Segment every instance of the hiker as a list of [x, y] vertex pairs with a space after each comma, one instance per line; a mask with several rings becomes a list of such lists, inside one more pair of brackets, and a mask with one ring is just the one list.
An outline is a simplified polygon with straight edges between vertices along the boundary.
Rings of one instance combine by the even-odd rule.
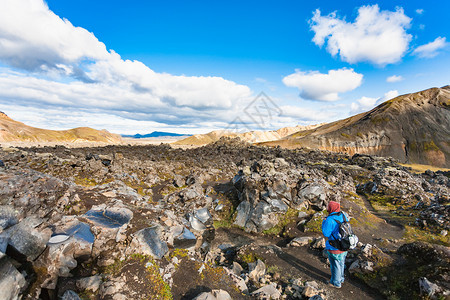
[[331, 279], [328, 284], [336, 288], [341, 288], [341, 285], [344, 281], [345, 259], [348, 251], [342, 251], [330, 245], [330, 241], [339, 239], [339, 224], [336, 220], [340, 222], [348, 221], [348, 216], [344, 213], [340, 211], [340, 204], [334, 201], [330, 201], [327, 207], [327, 210], [329, 214], [327, 218], [322, 222], [322, 232], [326, 239], [326, 249], [328, 253], [328, 258], [330, 263], [331, 275]]

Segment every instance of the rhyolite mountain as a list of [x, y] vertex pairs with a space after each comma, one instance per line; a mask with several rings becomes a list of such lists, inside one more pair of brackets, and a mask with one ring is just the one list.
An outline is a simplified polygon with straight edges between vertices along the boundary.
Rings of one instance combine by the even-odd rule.
[[280, 146], [288, 148], [306, 147], [337, 152], [368, 154], [393, 157], [404, 163], [414, 163], [432, 165], [440, 167], [450, 167], [450, 85], [439, 88], [431, 88], [420, 92], [402, 95], [381, 104], [370, 111], [353, 116], [346, 119], [326, 124], [314, 129], [298, 132], [276, 141], [262, 143], [269, 146]]
[[305, 125], [307, 126], [298, 125], [294, 127], [287, 127], [281, 128], [277, 130], [263, 131], [251, 131], [240, 133], [224, 130], [218, 130], [214, 131], [204, 134], [196, 134], [176, 142], [173, 144], [180, 145], [201, 146], [218, 141], [222, 137], [238, 138], [243, 141], [251, 143], [257, 143], [271, 141], [275, 141], [292, 134], [298, 132], [315, 128], [324, 124], [320, 124], [316, 125]]
[[82, 127], [66, 130], [51, 130], [36, 128], [14, 120], [9, 117], [4, 113], [0, 111], [0, 142], [65, 142], [69, 143], [86, 142], [117, 143], [121, 143], [122, 139], [119, 135], [110, 133], [105, 130], [98, 130], [87, 127]]

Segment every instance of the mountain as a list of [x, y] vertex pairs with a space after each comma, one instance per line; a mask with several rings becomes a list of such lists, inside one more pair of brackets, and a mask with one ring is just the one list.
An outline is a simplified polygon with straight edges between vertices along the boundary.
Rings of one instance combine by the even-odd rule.
[[369, 111], [310, 130], [298, 132], [276, 141], [261, 143], [270, 146], [280, 146], [289, 148], [306, 147], [338, 152], [370, 154], [393, 157], [404, 163], [412, 163], [425, 164], [450, 168], [450, 85], [440, 88], [432, 88], [419, 92], [399, 96], [383, 103]]
[[218, 141], [222, 137], [234, 137], [239, 138], [244, 141], [254, 143], [258, 143], [278, 140], [284, 137], [297, 132], [305, 130], [309, 130], [317, 127], [324, 124], [320, 124], [318, 125], [311, 125], [303, 126], [299, 125], [294, 127], [286, 127], [279, 129], [275, 131], [251, 131], [242, 133], [238, 133], [224, 130], [218, 130], [210, 132], [206, 134], [200, 134], [191, 136], [179, 141], [178, 141], [173, 144], [180, 145], [190, 145], [201, 146]]
[[133, 138], [139, 139], [142, 138], [162, 137], [172, 137], [191, 136], [187, 134], [181, 134], [166, 132], [153, 131], [152, 133], [146, 134], [140, 135], [142, 134], [128, 135], [122, 135], [122, 137]]
[[10, 118], [4, 113], [0, 111], [0, 142], [19, 142], [17, 141], [26, 142], [93, 142], [114, 143], [118, 143], [122, 142], [121, 136], [107, 132], [106, 130], [98, 130], [87, 127], [81, 127], [68, 130], [62, 130], [58, 131], [54, 130], [49, 130], [32, 127], [20, 122], [14, 120]]

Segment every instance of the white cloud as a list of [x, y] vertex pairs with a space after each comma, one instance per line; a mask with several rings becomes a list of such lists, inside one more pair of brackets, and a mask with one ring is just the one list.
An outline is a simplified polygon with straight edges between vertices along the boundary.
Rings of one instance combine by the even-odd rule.
[[358, 9], [358, 15], [354, 22], [348, 22], [343, 18], [339, 18], [335, 12], [326, 16], [322, 16], [320, 10], [316, 10], [310, 22], [311, 29], [315, 34], [313, 40], [315, 44], [321, 47], [327, 42], [327, 51], [334, 56], [339, 55], [343, 61], [354, 63], [366, 61], [378, 65], [384, 65], [394, 63], [400, 60], [407, 50], [412, 36], [405, 31], [410, 27], [411, 19], [405, 15], [402, 8], [398, 8], [394, 11], [381, 11], [378, 5], [371, 6], [363, 6]]
[[439, 37], [434, 40], [435, 41], [420, 46], [416, 48], [413, 52], [413, 54], [423, 58], [431, 58], [439, 54], [438, 50], [442, 49], [447, 46], [446, 38], [444, 37]]
[[416, 9], [415, 12], [420, 15], [422, 15], [424, 13], [424, 9]]
[[404, 80], [404, 78], [402, 76], [398, 75], [394, 75], [390, 76], [386, 78], [386, 82], [392, 83], [397, 82]]
[[355, 72], [353, 69], [342, 68], [337, 70], [331, 70], [326, 74], [315, 71], [301, 72], [303, 71], [298, 70], [294, 73], [283, 78], [283, 83], [289, 87], [296, 87], [301, 91], [300, 96], [305, 99], [321, 101], [335, 101], [339, 99], [339, 94], [353, 90], [362, 84], [363, 75]]
[[[51, 100], [42, 99], [43, 91], [38, 80], [25, 77], [18, 79], [19, 83], [11, 82], [11, 89], [17, 91], [17, 84], [30, 84], [17, 92], [26, 93], [30, 99], [37, 98], [54, 104], [78, 106], [78, 102], [89, 104], [93, 108], [111, 108], [127, 110], [149, 109], [154, 105], [172, 107], [176, 113], [175, 107], [189, 107], [196, 110], [203, 110], [208, 108], [227, 109], [239, 102], [252, 99], [252, 91], [247, 87], [220, 77], [186, 76], [176, 76], [164, 73], [157, 73], [139, 61], [124, 60], [112, 50], [108, 51], [105, 45], [96, 38], [93, 34], [82, 28], [73, 26], [70, 22], [54, 14], [42, 0], [3, 0], [0, 12], [0, 61], [14, 67], [36, 74], [40, 74], [50, 79], [45, 85], [53, 85]], [[87, 93], [86, 98], [75, 98], [69, 91], [79, 94]], [[37, 78], [43, 76], [33, 75]]]
[[384, 102], [394, 98], [398, 96], [399, 94], [397, 90], [392, 90], [387, 92], [380, 98], [376, 98], [366, 97], [364, 96], [356, 101], [356, 102], [351, 103], [351, 109], [350, 113], [355, 114], [367, 111]]

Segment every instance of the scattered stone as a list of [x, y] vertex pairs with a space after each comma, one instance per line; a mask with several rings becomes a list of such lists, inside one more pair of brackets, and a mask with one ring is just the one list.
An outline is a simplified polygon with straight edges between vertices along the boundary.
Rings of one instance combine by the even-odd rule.
[[160, 230], [157, 225], [140, 230], [134, 234], [134, 239], [133, 237], [132, 243], [129, 249], [129, 253], [140, 253], [144, 255], [149, 255], [157, 259], [161, 259], [168, 251], [168, 247], [166, 242], [162, 241], [160, 237]]
[[318, 290], [314, 287], [310, 286], [305, 286], [305, 287], [302, 292], [302, 295], [309, 298], [314, 296], [318, 294]]
[[317, 249], [325, 249], [326, 245], [326, 241], [325, 238], [321, 237], [320, 238], [316, 238], [316, 239], [311, 246], [312, 248]]
[[312, 237], [296, 237], [298, 238], [294, 238], [288, 245], [294, 247], [299, 247], [309, 245], [309, 243], [313, 241], [315, 239]]
[[223, 290], [213, 290], [210, 292], [204, 292], [200, 294], [192, 300], [232, 300], [232, 299], [228, 292], [227, 292]]
[[264, 276], [266, 271], [266, 267], [264, 263], [260, 260], [258, 259], [256, 263], [250, 263], [249, 266], [249, 277], [256, 282], [257, 282]]
[[279, 290], [277, 289], [275, 284], [270, 284], [262, 287], [251, 293], [252, 296], [256, 296], [258, 300], [259, 299], [279, 299], [281, 298], [281, 294]]
[[0, 205], [0, 231], [5, 229], [18, 223], [17, 214], [17, 212], [12, 206]]
[[429, 281], [426, 277], [423, 277], [419, 279], [419, 286], [421, 295], [427, 296], [431, 298], [436, 294], [440, 292], [441, 290], [439, 286]]
[[120, 207], [109, 207], [111, 208], [106, 208], [102, 210], [96, 209], [92, 209], [85, 213], [86, 218], [87, 218], [98, 226], [108, 228], [116, 228], [120, 227], [125, 224], [129, 223], [133, 216], [132, 211], [126, 208]]
[[235, 275], [240, 276], [243, 271], [244, 270], [240, 264], [234, 261], [233, 263], [233, 267], [232, 270]]
[[88, 277], [77, 280], [77, 282], [76, 284], [79, 289], [84, 290], [91, 290], [92, 292], [96, 292], [99, 288], [102, 281], [101, 277], [97, 275], [89, 277]]
[[25, 289], [27, 284], [25, 279], [23, 275], [18, 271], [8, 259], [2, 259], [0, 262], [0, 293], [1, 299], [20, 299], [19, 294]]
[[71, 290], [67, 290], [63, 295], [61, 299], [64, 300], [81, 300], [81, 299], [76, 292], [75, 292]]
[[9, 235], [9, 240], [8, 242], [10, 246], [14, 247], [17, 251], [26, 256], [28, 260], [35, 260], [44, 250], [48, 241], [49, 241], [52, 232], [49, 228], [39, 231], [33, 227], [30, 223], [36, 221], [34, 220], [29, 220], [29, 222], [25, 220], [11, 227], [4, 232]]

